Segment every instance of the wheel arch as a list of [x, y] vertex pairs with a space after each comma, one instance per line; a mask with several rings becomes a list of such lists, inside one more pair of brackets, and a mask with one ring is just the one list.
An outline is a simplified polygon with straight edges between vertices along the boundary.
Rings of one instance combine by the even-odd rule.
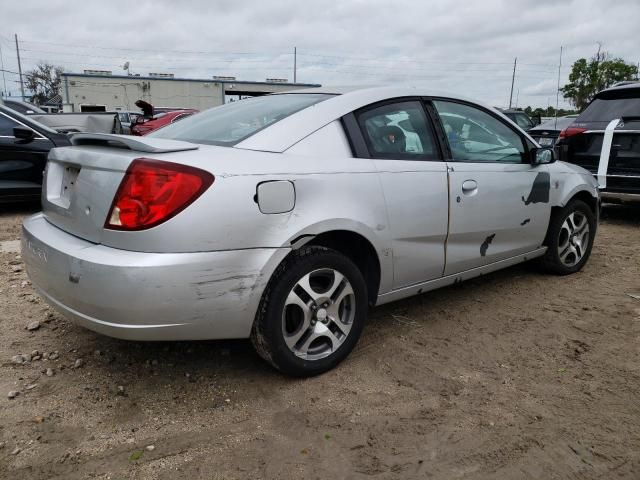
[[549, 238], [549, 230], [551, 226], [551, 220], [567, 205], [572, 201], [576, 199], [582, 201], [589, 206], [596, 218], [596, 222], [599, 218], [599, 198], [596, 190], [596, 196], [589, 190], [583, 188], [577, 187], [559, 203], [551, 207], [551, 211], [550, 220], [543, 244], [547, 247]]
[[305, 243], [306, 246], [320, 246], [333, 249], [341, 253], [353, 261], [363, 275], [367, 288], [370, 305], [375, 305], [380, 289], [382, 271], [379, 257], [375, 248], [371, 242], [364, 236], [353, 231], [345, 230], [331, 230], [315, 236]]

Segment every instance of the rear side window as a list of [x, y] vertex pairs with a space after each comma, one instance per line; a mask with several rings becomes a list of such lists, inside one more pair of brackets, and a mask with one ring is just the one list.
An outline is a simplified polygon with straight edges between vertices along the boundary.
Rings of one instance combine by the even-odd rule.
[[438, 159], [439, 156], [432, 127], [426, 116], [422, 104], [417, 101], [405, 101], [403, 102], [391, 103], [368, 109], [357, 114], [357, 119], [371, 157], [385, 159], [426, 159], [431, 160]]
[[588, 106], [580, 115], [576, 122], [607, 122], [625, 116], [640, 116], [640, 97], [634, 98], [605, 99], [597, 98], [592, 102]]
[[226, 146], [232, 146], [246, 139], [254, 134], [299, 111], [332, 97], [334, 95], [322, 94], [296, 94], [270, 95], [246, 99], [216, 107], [173, 123], [147, 136], [152, 137], [179, 140], [195, 143]]
[[528, 117], [524, 114], [515, 114], [515, 121], [519, 127], [525, 129], [523, 130], [528, 130], [534, 126], [533, 124]]
[[524, 161], [525, 146], [521, 137], [510, 127], [497, 118], [478, 108], [468, 105], [454, 102], [442, 101], [433, 101], [445, 131], [452, 154], [454, 160], [468, 162], [493, 162], [520, 163]]

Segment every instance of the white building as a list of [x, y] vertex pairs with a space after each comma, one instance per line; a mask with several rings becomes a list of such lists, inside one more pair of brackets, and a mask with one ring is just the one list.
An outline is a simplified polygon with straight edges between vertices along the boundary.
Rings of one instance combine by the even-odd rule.
[[192, 79], [174, 78], [173, 74], [152, 73], [147, 76], [112, 75], [110, 71], [85, 70], [84, 73], [62, 73], [61, 92], [64, 111], [74, 112], [89, 111], [139, 111], [134, 102], [141, 99], [156, 107], [205, 109], [249, 96], [254, 96], [290, 90], [321, 86], [316, 84], [291, 83], [283, 79], [269, 79], [265, 82], [249, 81], [239, 81], [232, 77], [213, 77], [209, 79]]

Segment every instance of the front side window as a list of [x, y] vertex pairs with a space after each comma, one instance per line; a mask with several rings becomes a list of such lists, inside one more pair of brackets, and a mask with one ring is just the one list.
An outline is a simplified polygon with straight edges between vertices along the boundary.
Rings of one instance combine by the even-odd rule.
[[433, 101], [434, 105], [442, 122], [454, 160], [470, 162], [490, 162], [523, 163], [525, 156], [525, 147], [522, 139], [517, 133], [504, 123], [481, 109], [460, 103], [444, 101]]
[[292, 94], [280, 94], [249, 98], [213, 108], [201, 113], [193, 115], [171, 124], [148, 135], [152, 137], [179, 140], [195, 143], [226, 146], [232, 146], [244, 140], [258, 132], [295, 113], [334, 96], [328, 94], [294, 93]]
[[439, 156], [433, 131], [424, 111], [422, 104], [417, 101], [405, 101], [396, 103], [387, 104], [366, 110], [357, 115], [358, 122], [368, 148], [371, 157], [376, 158], [403, 159], [435, 159]]
[[14, 127], [21, 126], [16, 122], [15, 122], [6, 116], [0, 113], [0, 137], [13, 137], [14, 135], [13, 131]]

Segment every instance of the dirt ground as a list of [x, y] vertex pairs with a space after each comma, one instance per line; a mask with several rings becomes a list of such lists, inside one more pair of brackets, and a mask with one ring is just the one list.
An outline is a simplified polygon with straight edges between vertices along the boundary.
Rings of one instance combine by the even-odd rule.
[[[569, 277], [546, 276], [525, 265], [373, 310], [361, 341], [347, 361], [329, 374], [306, 380], [285, 379], [260, 360], [247, 341], [169, 343], [138, 343], [115, 340], [78, 328], [47, 307], [31, 288], [16, 252], [0, 252], [0, 329], [0, 479], [123, 479], [344, 478], [543, 479], [640, 478], [640, 301], [626, 294], [640, 294], [640, 208], [607, 207], [591, 259], [584, 271]], [[10, 251], [18, 238], [21, 218], [34, 209], [4, 206], [0, 219], [0, 244]], [[13, 356], [33, 353], [32, 360], [15, 364]], [[31, 332], [24, 327], [36, 320], [41, 326]], [[20, 392], [14, 399], [7, 398], [10, 391]]]

